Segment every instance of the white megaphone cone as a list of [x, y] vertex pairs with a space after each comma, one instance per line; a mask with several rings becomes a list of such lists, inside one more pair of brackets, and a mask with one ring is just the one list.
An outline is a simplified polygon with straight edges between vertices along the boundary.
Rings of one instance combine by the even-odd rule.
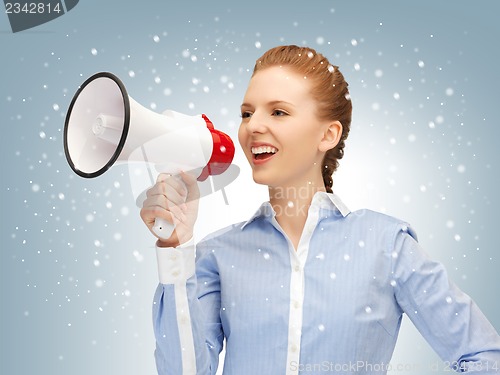
[[[215, 129], [206, 115], [190, 116], [171, 111], [159, 114], [145, 108], [129, 97], [121, 80], [111, 73], [102, 72], [94, 75], [84, 82], [73, 97], [65, 120], [64, 137], [64, 148], [67, 161], [74, 172], [83, 177], [94, 178], [106, 172], [113, 164], [121, 162], [143, 162], [155, 164], [161, 172], [175, 174], [181, 171], [196, 171], [199, 181], [205, 180], [208, 176], [221, 174], [229, 167], [233, 159], [235, 149], [231, 137]], [[172, 224], [157, 217], [153, 230], [161, 238], [169, 238], [174, 228]]]

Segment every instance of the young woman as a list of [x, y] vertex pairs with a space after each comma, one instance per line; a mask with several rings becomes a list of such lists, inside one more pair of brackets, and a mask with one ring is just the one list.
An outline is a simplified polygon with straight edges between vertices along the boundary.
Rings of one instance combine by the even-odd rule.
[[155, 355], [159, 374], [216, 374], [218, 358], [226, 338], [224, 375], [270, 375], [308, 373], [386, 373], [395, 345], [403, 313], [407, 314], [421, 333], [443, 359], [455, 365], [457, 371], [500, 372], [500, 337], [471, 299], [449, 282], [443, 266], [429, 259], [417, 244], [415, 232], [408, 224], [392, 217], [366, 210], [351, 212], [332, 191], [332, 175], [343, 155], [344, 142], [349, 132], [352, 109], [346, 82], [339, 70], [313, 49], [294, 46], [280, 46], [267, 51], [257, 62], [241, 107], [242, 119], [238, 135], [241, 146], [251, 166], [255, 182], [269, 186], [269, 198], [248, 221], [230, 226], [209, 236], [196, 246], [196, 264], [192, 235], [198, 209], [196, 179], [183, 173], [183, 183], [162, 174], [149, 193], [140, 214], [150, 230], [157, 216], [176, 222], [176, 230], [170, 239], [158, 239], [157, 247], [160, 281], [154, 301], [154, 326], [157, 344]]

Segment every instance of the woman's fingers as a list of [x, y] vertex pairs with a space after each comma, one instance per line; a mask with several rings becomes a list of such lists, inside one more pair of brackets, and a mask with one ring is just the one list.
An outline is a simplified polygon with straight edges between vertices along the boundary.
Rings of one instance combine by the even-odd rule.
[[172, 176], [168, 174], [160, 174], [155, 185], [148, 190], [141, 211], [141, 217], [152, 233], [158, 237], [154, 229], [155, 219], [160, 218], [164, 219], [175, 226], [175, 230], [169, 239], [162, 239], [162, 244], [170, 246], [174, 246], [178, 243], [187, 241], [191, 238], [198, 211], [198, 199], [200, 195], [196, 177], [188, 173], [181, 172], [178, 176]]
[[162, 195], [168, 197], [169, 201], [176, 205], [180, 205], [185, 202], [187, 194], [186, 188], [182, 182], [176, 177], [171, 176], [167, 175], [160, 175], [158, 178], [157, 183], [150, 189], [146, 192], [146, 196], [149, 197], [158, 195]]

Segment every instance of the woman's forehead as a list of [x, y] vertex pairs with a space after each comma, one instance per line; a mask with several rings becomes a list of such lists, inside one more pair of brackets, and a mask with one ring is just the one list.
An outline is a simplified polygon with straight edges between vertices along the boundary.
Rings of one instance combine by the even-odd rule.
[[307, 80], [307, 76], [302, 76], [291, 68], [287, 67], [273, 66], [259, 71], [251, 78], [245, 96], [244, 102], [260, 100], [283, 101], [292, 103], [307, 99], [310, 95], [310, 87], [311, 83]]

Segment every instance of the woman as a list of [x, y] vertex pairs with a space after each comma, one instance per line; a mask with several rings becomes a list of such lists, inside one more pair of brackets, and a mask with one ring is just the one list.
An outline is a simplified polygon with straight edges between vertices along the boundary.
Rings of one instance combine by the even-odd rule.
[[280, 46], [267, 51], [257, 62], [241, 107], [242, 118], [238, 139], [252, 168], [254, 181], [269, 186], [269, 198], [251, 219], [216, 232], [196, 245], [196, 267], [191, 237], [198, 210], [196, 180], [183, 173], [183, 183], [162, 174], [149, 193], [140, 214], [150, 230], [157, 216], [176, 222], [176, 230], [170, 239], [158, 239], [157, 246], [160, 280], [154, 302], [154, 319], [157, 369], [160, 374], [215, 374], [224, 337], [227, 341], [224, 374], [286, 374], [331, 372], [344, 373], [386, 373], [393, 352], [403, 313], [407, 315], [440, 356], [459, 371], [497, 372], [500, 365], [500, 337], [471, 299], [450, 283], [442, 266], [430, 260], [419, 247], [415, 233], [405, 222], [367, 209], [351, 213], [332, 191], [332, 175], [343, 155], [344, 142], [349, 132], [352, 109], [346, 82], [336, 66], [332, 66], [324, 56], [309, 48], [293, 46]]

